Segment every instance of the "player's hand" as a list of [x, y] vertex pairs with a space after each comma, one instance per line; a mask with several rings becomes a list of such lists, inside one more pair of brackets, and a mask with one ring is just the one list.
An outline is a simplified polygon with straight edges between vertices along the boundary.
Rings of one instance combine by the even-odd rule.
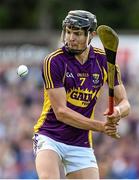
[[105, 122], [104, 125], [104, 133], [113, 138], [119, 139], [120, 137], [118, 133], [117, 132], [117, 123]]
[[108, 109], [106, 109], [105, 113], [104, 111], [104, 116], [108, 117], [107, 118], [107, 121], [111, 123], [116, 123], [118, 126], [118, 122], [119, 122], [121, 118], [121, 114], [117, 107], [114, 107], [114, 111], [113, 114], [109, 115], [108, 113]]

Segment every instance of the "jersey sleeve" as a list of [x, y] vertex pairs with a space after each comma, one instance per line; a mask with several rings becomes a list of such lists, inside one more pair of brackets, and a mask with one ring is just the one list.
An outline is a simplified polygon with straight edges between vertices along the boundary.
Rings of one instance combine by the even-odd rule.
[[45, 57], [42, 69], [42, 74], [46, 89], [56, 88], [63, 87], [63, 79], [62, 70], [62, 66], [60, 66], [59, 61], [60, 63], [59, 58], [60, 57], [54, 56], [56, 57], [51, 56], [46, 58]]

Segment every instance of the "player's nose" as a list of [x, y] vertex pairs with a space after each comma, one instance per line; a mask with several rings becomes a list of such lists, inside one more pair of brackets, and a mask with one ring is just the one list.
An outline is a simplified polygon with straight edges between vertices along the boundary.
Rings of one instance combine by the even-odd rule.
[[71, 32], [69, 40], [72, 41], [74, 41], [76, 38], [73, 32], [72, 34]]

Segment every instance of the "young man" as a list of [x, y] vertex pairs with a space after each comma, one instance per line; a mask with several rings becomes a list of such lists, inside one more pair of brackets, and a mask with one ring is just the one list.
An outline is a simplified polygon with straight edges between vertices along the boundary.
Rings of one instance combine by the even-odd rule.
[[34, 138], [34, 150], [36, 154], [36, 167], [38, 175], [40, 179], [55, 179], [60, 178], [59, 165], [61, 160], [64, 167], [66, 177], [74, 179], [98, 179], [99, 177], [98, 167], [92, 146], [92, 131], [96, 131], [104, 133], [109, 136], [116, 138], [116, 126], [121, 117], [124, 117], [128, 115], [130, 107], [123, 84], [121, 82], [118, 68], [116, 68], [115, 83], [115, 104], [114, 113], [110, 116], [107, 115], [107, 121], [105, 122], [94, 120], [94, 108], [101, 88], [107, 80], [107, 62], [105, 54], [101, 49], [95, 48], [90, 45], [91, 39], [93, 38], [97, 23], [96, 16], [89, 12], [80, 10], [73, 10], [75, 11], [70, 11], [63, 22], [63, 30], [62, 34], [63, 38], [64, 46], [51, 54], [44, 60], [42, 74], [45, 86], [44, 89], [44, 104], [41, 116], [34, 128], [35, 133]]

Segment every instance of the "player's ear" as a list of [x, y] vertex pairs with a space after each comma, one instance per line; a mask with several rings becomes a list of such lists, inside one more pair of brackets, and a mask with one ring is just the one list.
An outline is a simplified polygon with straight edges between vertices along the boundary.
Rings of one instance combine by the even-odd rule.
[[90, 42], [96, 34], [96, 31], [90, 32], [90, 36], [89, 34], [90, 38], [89, 36]]
[[90, 35], [93, 39], [94, 36], [96, 36], [96, 31], [94, 31], [90, 33]]

